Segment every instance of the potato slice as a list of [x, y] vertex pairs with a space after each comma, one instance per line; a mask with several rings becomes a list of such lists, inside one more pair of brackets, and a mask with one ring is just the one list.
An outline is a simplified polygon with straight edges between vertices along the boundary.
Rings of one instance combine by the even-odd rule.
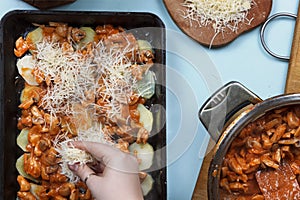
[[137, 40], [138, 46], [140, 50], [147, 50], [154, 51], [152, 49], [152, 45], [146, 40]]
[[42, 185], [38, 185], [33, 183], [29, 184], [31, 185], [30, 192], [38, 199], [40, 199], [40, 194], [42, 193], [46, 193], [45, 189]]
[[137, 109], [138, 110], [140, 114], [140, 118], [139, 121], [148, 132], [150, 133], [152, 129], [153, 123], [153, 116], [152, 112], [147, 109], [143, 104], [138, 104]]
[[84, 48], [88, 43], [93, 42], [94, 42], [94, 38], [96, 34], [96, 32], [90, 27], [81, 27], [80, 30], [83, 30], [86, 34], [86, 35], [78, 44], [78, 49]]
[[32, 73], [34, 66], [34, 61], [32, 55], [25, 55], [17, 61], [17, 68], [19, 73], [28, 84], [31, 85], [35, 86], [39, 85], [36, 80], [34, 75]]
[[[147, 71], [146, 71], [143, 77], [144, 78], [137, 82], [137, 89], [139, 96], [141, 96], [147, 99], [149, 99], [154, 95], [155, 91], [155, 73], [149, 70]], [[140, 67], [142, 67], [141, 65]]]
[[148, 143], [142, 144], [138, 144], [135, 142], [129, 146], [129, 150], [132, 154], [136, 155], [140, 162], [139, 165], [139, 169], [140, 171], [145, 170], [151, 167], [153, 163], [154, 151], [152, 146]]
[[20, 98], [20, 102], [22, 103], [31, 99], [32, 98], [33, 98], [37, 101], [39, 101], [40, 97], [40, 93], [41, 93], [43, 89], [39, 87], [35, 86], [31, 86], [26, 84], [24, 88], [21, 93]]
[[27, 174], [24, 170], [24, 154], [18, 158], [16, 162], [16, 168], [20, 175], [21, 175], [25, 178], [30, 180], [36, 183], [39, 183], [39, 181], [33, 177]]
[[25, 152], [27, 152], [27, 149], [26, 148], [28, 144], [28, 138], [29, 128], [24, 128], [24, 130], [23, 128], [17, 138], [17, 145]]
[[39, 27], [35, 29], [34, 30], [29, 32], [26, 37], [26, 41], [30, 42], [31, 43], [35, 46], [38, 43], [42, 41], [44, 37], [43, 33], [43, 29], [40, 27]]
[[154, 181], [151, 175], [149, 174], [148, 173], [146, 177], [141, 184], [142, 192], [143, 192], [143, 196], [146, 196], [151, 190], [153, 186]]

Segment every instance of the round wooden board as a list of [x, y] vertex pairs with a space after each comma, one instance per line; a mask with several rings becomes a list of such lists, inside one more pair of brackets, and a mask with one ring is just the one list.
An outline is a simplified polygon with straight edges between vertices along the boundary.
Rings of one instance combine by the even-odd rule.
[[252, 6], [247, 15], [247, 19], [252, 19], [251, 24], [241, 23], [239, 24], [237, 32], [233, 32], [226, 27], [223, 33], [219, 33], [213, 40], [214, 35], [215, 37], [215, 32], [211, 24], [207, 26], [200, 27], [198, 23], [194, 21], [190, 21], [189, 19], [184, 19], [183, 14], [186, 9], [182, 4], [185, 0], [163, 0], [166, 7], [170, 15], [179, 28], [186, 34], [201, 44], [205, 46], [218, 47], [223, 46], [231, 42], [235, 39], [241, 34], [251, 30], [266, 21], [271, 11], [272, 5], [272, 0], [254, 0], [256, 4]]

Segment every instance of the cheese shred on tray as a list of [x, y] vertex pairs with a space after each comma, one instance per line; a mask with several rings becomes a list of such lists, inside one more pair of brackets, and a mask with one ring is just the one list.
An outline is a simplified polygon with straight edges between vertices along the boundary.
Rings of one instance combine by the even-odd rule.
[[[51, 22], [46, 25], [35, 24], [34, 29], [16, 40], [14, 52], [18, 59], [16, 64], [19, 74], [24, 80], [24, 86], [20, 98], [20, 104], [21, 114], [18, 120], [18, 128], [21, 132], [17, 140], [24, 153], [18, 160], [16, 166], [20, 174], [17, 180], [21, 188], [17, 194], [18, 199], [93, 199], [90, 191], [82, 181], [69, 170], [68, 165], [76, 163], [94, 165], [98, 162], [89, 154], [72, 146], [71, 141], [92, 141], [114, 146], [125, 152], [130, 152], [129, 145], [149, 145], [147, 141], [152, 128], [153, 118], [152, 114], [145, 105], [146, 101], [154, 94], [155, 75], [151, 70], [154, 59], [154, 53], [149, 42], [137, 39], [132, 33], [127, 33], [123, 28], [106, 25], [93, 27], [73, 27], [63, 23]], [[149, 163], [149, 156], [146, 162]]]

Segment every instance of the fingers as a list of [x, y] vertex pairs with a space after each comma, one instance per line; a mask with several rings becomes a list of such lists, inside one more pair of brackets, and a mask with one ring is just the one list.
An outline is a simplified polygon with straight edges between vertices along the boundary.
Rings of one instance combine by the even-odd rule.
[[72, 164], [74, 165], [69, 165], [70, 170], [72, 170], [74, 174], [75, 174], [83, 181], [88, 185], [94, 181], [91, 179], [99, 179], [102, 177], [97, 176], [95, 172], [89, 167], [85, 164]]
[[91, 163], [93, 164], [87, 163], [87, 164], [91, 169], [97, 173], [103, 173], [104, 169], [105, 169], [105, 165], [102, 163], [98, 161], [94, 163]]
[[114, 170], [129, 173], [137, 173], [138, 171], [138, 163], [136, 157], [133, 156], [127, 153], [125, 153], [116, 148], [106, 144], [99, 143], [93, 142], [89, 142], [77, 141], [71, 143], [77, 148], [81, 149], [90, 153], [96, 159], [101, 162], [107, 167]]
[[92, 142], [87, 142], [75, 141], [77, 142], [72, 142], [72, 143], [75, 147], [86, 151], [90, 153], [95, 158], [100, 161], [103, 161], [104, 163], [108, 163], [110, 158], [113, 158], [119, 154], [120, 154], [120, 150], [113, 147], [109, 145], [100, 143]]

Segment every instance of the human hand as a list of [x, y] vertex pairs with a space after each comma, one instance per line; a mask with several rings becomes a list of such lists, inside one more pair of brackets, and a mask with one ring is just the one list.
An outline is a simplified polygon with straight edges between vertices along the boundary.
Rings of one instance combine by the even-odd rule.
[[116, 148], [112, 147], [108, 145], [94, 142], [78, 142], [71, 142], [75, 147], [90, 153], [99, 163], [95, 166], [91, 168], [91, 167], [85, 164], [82, 165], [78, 164], [70, 165], [69, 168], [84, 181], [85, 181], [92, 194], [95, 199], [100, 200], [113, 200], [118, 199], [127, 200], [142, 200], [143, 197], [138, 174], [139, 171], [137, 159], [133, 156], [127, 153], [125, 153]]

